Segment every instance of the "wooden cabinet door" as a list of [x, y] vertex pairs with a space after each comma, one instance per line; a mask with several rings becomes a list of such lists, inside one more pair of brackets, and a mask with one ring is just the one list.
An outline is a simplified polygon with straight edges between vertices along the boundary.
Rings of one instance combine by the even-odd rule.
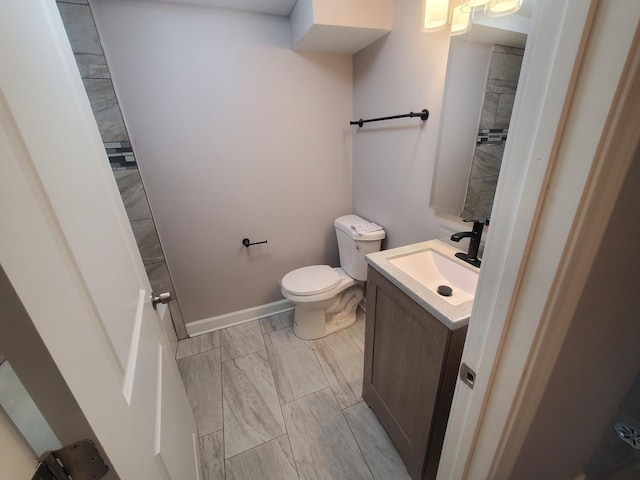
[[442, 368], [446, 356], [450, 331], [374, 270], [370, 269], [368, 281], [365, 361], [364, 398], [382, 422], [397, 448], [412, 478], [420, 479], [438, 398], [438, 390]]
[[369, 267], [367, 291], [367, 311], [363, 397], [384, 426], [399, 452], [411, 477], [415, 480], [435, 479], [467, 327], [452, 331], [422, 308], [376, 271]]

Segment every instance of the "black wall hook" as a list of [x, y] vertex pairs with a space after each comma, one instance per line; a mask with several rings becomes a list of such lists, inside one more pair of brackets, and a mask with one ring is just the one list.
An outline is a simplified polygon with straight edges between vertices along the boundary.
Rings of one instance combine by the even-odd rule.
[[242, 244], [247, 248], [250, 246], [261, 244], [266, 244], [269, 242], [266, 240], [257, 242], [253, 242], [253, 244], [248, 238], [245, 238], [242, 240]]

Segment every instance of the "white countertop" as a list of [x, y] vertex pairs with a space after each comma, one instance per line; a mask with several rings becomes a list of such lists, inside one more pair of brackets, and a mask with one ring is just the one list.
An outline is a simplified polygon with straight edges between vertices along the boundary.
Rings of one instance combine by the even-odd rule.
[[428, 249], [433, 250], [449, 258], [453, 261], [471, 270], [479, 272], [479, 269], [454, 256], [459, 250], [438, 240], [430, 240], [428, 241], [368, 254], [366, 258], [367, 263], [415, 301], [423, 308], [449, 328], [454, 330], [468, 325], [473, 303], [473, 299], [456, 306], [450, 304], [436, 293], [431, 291], [391, 263], [388, 259]]

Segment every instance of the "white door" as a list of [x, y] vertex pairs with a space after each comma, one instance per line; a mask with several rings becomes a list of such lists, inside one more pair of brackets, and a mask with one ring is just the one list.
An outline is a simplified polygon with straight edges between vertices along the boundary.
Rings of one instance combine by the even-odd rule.
[[54, 1], [3, 0], [0, 4], [0, 263], [120, 478], [188, 480], [199, 478], [196, 428], [191, 410], [158, 315], [151, 306], [151, 291], [77, 68]]

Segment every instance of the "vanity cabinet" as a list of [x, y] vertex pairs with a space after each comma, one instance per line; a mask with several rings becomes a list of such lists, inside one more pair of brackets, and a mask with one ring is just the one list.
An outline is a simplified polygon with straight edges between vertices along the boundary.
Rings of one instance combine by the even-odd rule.
[[364, 371], [363, 398], [380, 420], [399, 452], [412, 479], [416, 480], [435, 479], [465, 338], [467, 326], [451, 330], [369, 265], [366, 298], [365, 366]]

